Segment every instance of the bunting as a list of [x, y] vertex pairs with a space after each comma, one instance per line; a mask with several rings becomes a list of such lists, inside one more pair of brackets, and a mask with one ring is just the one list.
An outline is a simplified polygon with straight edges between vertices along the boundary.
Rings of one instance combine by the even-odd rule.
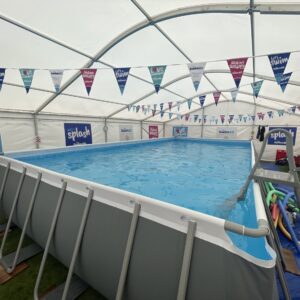
[[129, 75], [130, 69], [129, 67], [124, 67], [126, 68], [115, 68], [113, 69], [115, 76], [116, 79], [121, 93], [122, 96], [124, 92], [124, 91], [127, 81]]
[[273, 118], [273, 111], [268, 111], [267, 113], [269, 118]]
[[255, 115], [252, 115], [251, 118], [254, 123], [255, 120]]
[[25, 90], [26, 88], [26, 93], [28, 93], [30, 89], [31, 86], [34, 73], [34, 69], [20, 69], [20, 73], [24, 84]]
[[152, 112], [153, 117], [154, 116], [156, 112], [157, 104], [154, 104]]
[[228, 121], [230, 125], [232, 121], [234, 117], [234, 116], [232, 113], [230, 116], [229, 114], [229, 118]]
[[50, 70], [50, 73], [53, 83], [56, 93], [59, 93], [62, 80], [63, 76], [64, 70], [60, 69], [52, 69], [54, 70]]
[[204, 114], [203, 119], [204, 124], [206, 124], [207, 120], [207, 115], [205, 115]]
[[222, 123], [223, 125], [225, 120], [225, 115], [220, 115], [220, 119]]
[[172, 102], [168, 102], [168, 107], [170, 111], [172, 108]]
[[201, 107], [202, 109], [205, 101], [206, 95], [203, 95], [199, 96], [199, 98]]
[[202, 121], [202, 120], [199, 116], [198, 122], [201, 123]]
[[187, 102], [189, 111], [191, 109], [192, 99], [188, 99]]
[[5, 75], [5, 68], [0, 68], [0, 91], [1, 91]]
[[206, 63], [189, 63], [188, 66], [190, 74], [191, 77], [194, 85], [195, 91], [197, 92], [201, 79], [202, 76], [204, 72], [204, 70]]
[[163, 66], [150, 66], [148, 67], [150, 72], [151, 76], [155, 89], [156, 93], [158, 93], [160, 89], [161, 83], [166, 69], [166, 65], [161, 65]]
[[130, 111], [132, 107], [132, 105], [128, 105], [128, 111]]
[[280, 83], [279, 84], [281, 88], [282, 92], [284, 92], [291, 76], [292, 74], [292, 72], [284, 74], [283, 74], [280, 80]]
[[169, 119], [171, 119], [173, 114], [172, 112], [167, 113], [169, 114]]
[[277, 83], [280, 84], [281, 78], [284, 73], [284, 72], [290, 56], [290, 53], [283, 53], [279, 54], [276, 54], [268, 55], [269, 60], [275, 77]]
[[179, 112], [180, 108], [181, 102], [179, 101], [177, 101], [176, 105], [177, 103], [177, 109]]
[[217, 106], [221, 93], [222, 92], [216, 91], [218, 92], [213, 92], [213, 95], [216, 106]]
[[243, 119], [244, 123], [248, 122], [247, 121], [247, 116], [244, 116]]
[[198, 118], [199, 115], [194, 115], [194, 122], [196, 122]]
[[265, 114], [261, 112], [258, 112], [257, 115], [259, 120], [264, 120], [264, 118]]
[[237, 88], [239, 88], [240, 82], [246, 65], [248, 58], [239, 58], [235, 59], [228, 59], [227, 62], [232, 75], [235, 82]]
[[238, 116], [239, 118], [240, 123], [241, 122], [243, 117], [242, 113], [241, 115], [240, 113]]
[[232, 99], [235, 104], [237, 96], [238, 93], [238, 89], [236, 89], [232, 91], [231, 92]]
[[164, 103], [160, 103], [160, 109], [162, 112], [164, 105]]
[[251, 84], [253, 91], [254, 96], [257, 98], [261, 88], [263, 81], [262, 79], [261, 81], [259, 81], [252, 83]]
[[136, 108], [136, 113], [138, 113], [140, 108], [140, 105], [137, 105]]
[[98, 69], [82, 69], [80, 70], [86, 89], [86, 90], [89, 96], [92, 87], [97, 70]]
[[160, 113], [161, 118], [163, 118], [164, 114], [164, 112], [165, 111], [161, 110]]
[[280, 117], [284, 115], [284, 110], [277, 110], [278, 116]]
[[185, 121], [188, 121], [190, 117], [190, 114], [185, 114]]

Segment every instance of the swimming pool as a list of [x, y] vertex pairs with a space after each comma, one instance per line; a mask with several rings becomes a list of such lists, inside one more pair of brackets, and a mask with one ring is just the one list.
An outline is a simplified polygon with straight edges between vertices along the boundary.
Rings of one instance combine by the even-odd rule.
[[[175, 299], [183, 278], [188, 278], [187, 299], [198, 299], [201, 294], [219, 300], [226, 294], [226, 299], [233, 299], [244, 293], [246, 299], [276, 299], [274, 274], [275, 256], [263, 237], [246, 237], [247, 227], [260, 228], [255, 236], [266, 235], [265, 218], [257, 184], [250, 188], [245, 201], [232, 203], [226, 199], [239, 190], [246, 178], [251, 166], [251, 142], [214, 141], [191, 139], [166, 139], [162, 140], [130, 142], [59, 149], [8, 154], [19, 160], [6, 157], [0, 158], [0, 183], [10, 165], [2, 199], [4, 214], [8, 216], [12, 206], [13, 197], [20, 179], [22, 169], [26, 167], [26, 178], [13, 222], [22, 228], [30, 195], [38, 178], [37, 173], [42, 175], [41, 183], [31, 214], [31, 225], [27, 232], [40, 246], [44, 247], [59, 193], [63, 180], [67, 185], [55, 232], [55, 247], [49, 252], [68, 267], [82, 212], [87, 202], [89, 191], [94, 191], [78, 259], [80, 263], [73, 271], [109, 299], [115, 298], [119, 278], [127, 240], [136, 207], [139, 204], [138, 220], [127, 277], [128, 299]], [[190, 234], [195, 236], [190, 268], [187, 274], [185, 269], [186, 245]], [[224, 217], [236, 223], [225, 222]], [[221, 289], [215, 289], [216, 283]], [[149, 282], [157, 289], [152, 289]]]

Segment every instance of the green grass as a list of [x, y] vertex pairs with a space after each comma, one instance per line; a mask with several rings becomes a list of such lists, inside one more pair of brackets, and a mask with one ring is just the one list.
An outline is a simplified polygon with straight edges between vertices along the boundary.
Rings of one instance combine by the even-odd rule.
[[[33, 291], [42, 256], [42, 253], [32, 258], [27, 261], [28, 268], [6, 283], [0, 286], [0, 299], [21, 300], [33, 299]], [[40, 286], [40, 295], [60, 284], [63, 283], [67, 275], [67, 269], [51, 255], [48, 256]], [[4, 253], [5, 255], [15, 250], [20, 236], [20, 229], [14, 229], [9, 234], [7, 239]], [[105, 300], [105, 298], [100, 295], [95, 291], [91, 289], [89, 289], [81, 295], [77, 300]], [[29, 245], [33, 241], [26, 237], [23, 245]], [[0, 242], [3, 241], [1, 237]]]

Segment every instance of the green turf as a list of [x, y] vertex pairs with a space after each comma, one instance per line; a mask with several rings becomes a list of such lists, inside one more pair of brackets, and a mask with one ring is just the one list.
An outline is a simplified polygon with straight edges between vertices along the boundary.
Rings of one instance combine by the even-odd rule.
[[[28, 268], [6, 283], [0, 286], [0, 299], [15, 300], [29, 300], [33, 299], [33, 292], [34, 286], [42, 256], [42, 254], [40, 254], [27, 261], [29, 268]], [[50, 290], [54, 287], [64, 282], [67, 274], [67, 269], [63, 265], [50, 255], [48, 255], [47, 261], [45, 267], [42, 280], [40, 286], [40, 295]], [[5, 255], [15, 250], [20, 236], [20, 229], [15, 229], [10, 232], [7, 239], [4, 253]], [[80, 300], [105, 300], [105, 298], [100, 295], [95, 291], [91, 289], [89, 289], [78, 298]], [[30, 238], [25, 238], [24, 242], [24, 246], [30, 244], [31, 242]], [[3, 241], [1, 237], [0, 242]]]

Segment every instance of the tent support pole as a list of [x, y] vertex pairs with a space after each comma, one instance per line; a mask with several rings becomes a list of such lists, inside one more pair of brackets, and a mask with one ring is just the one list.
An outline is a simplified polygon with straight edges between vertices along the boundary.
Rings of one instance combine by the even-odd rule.
[[143, 137], [143, 121], [140, 121], [140, 138], [142, 141]]
[[201, 138], [203, 138], [204, 130], [204, 107], [203, 105], [202, 112], [202, 118], [201, 123], [202, 121], [201, 126]]
[[34, 128], [35, 140], [35, 145], [36, 149], [39, 149], [40, 148], [39, 144], [40, 140], [38, 129], [37, 115], [34, 112], [33, 117]]
[[104, 127], [103, 127], [105, 138], [105, 143], [109, 142], [108, 141], [108, 132], [107, 134], [108, 131], [107, 120], [105, 117], [104, 122]]

